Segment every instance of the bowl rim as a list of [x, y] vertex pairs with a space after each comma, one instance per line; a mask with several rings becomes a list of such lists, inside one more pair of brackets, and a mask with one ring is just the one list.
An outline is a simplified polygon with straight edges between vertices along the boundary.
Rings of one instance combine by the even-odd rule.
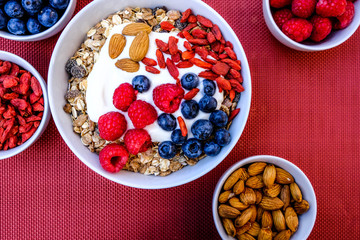
[[21, 41], [37, 41], [49, 38], [54, 35], [61, 31], [66, 24], [70, 19], [74, 12], [76, 7], [77, 0], [69, 0], [69, 4], [60, 19], [52, 26], [44, 31], [41, 32], [36, 34], [30, 35], [15, 35], [3, 30], [0, 30], [0, 37], [1, 37], [12, 40]]
[[288, 167], [299, 173], [301, 177], [310, 188], [307, 192], [314, 200], [314, 204], [310, 205], [314, 212], [314, 216], [310, 218], [311, 220], [310, 224], [311, 226], [303, 237], [307, 239], [311, 232], [315, 224], [317, 215], [317, 201], [315, 192], [313, 187], [310, 181], [304, 172], [297, 166], [293, 163], [285, 159], [276, 156], [268, 155], [254, 155], [256, 156], [251, 156], [238, 161], [228, 168], [222, 175], [219, 179], [215, 187], [213, 195], [212, 204], [212, 210], [213, 220], [218, 233], [222, 239], [236, 239], [228, 236], [222, 226], [220, 218], [218, 214], [218, 197], [221, 191], [223, 185], [228, 177], [237, 169], [245, 165], [250, 164], [256, 162], [262, 162], [271, 163], [277, 166], [276, 162], [280, 162], [286, 165], [287, 168], [281, 167], [288, 171]]
[[26, 141], [22, 144], [12, 149], [9, 149], [5, 151], [0, 150], [0, 160], [12, 157], [24, 151], [39, 139], [42, 134], [45, 130], [49, 122], [50, 118], [50, 112], [48, 96], [46, 83], [40, 74], [31, 64], [21, 57], [9, 52], [5, 51], [0, 51], [0, 59], [8, 61], [15, 63], [24, 69], [28, 71], [34, 76], [36, 77], [40, 84], [43, 92], [44, 104], [44, 109], [42, 118], [39, 126], [33, 135]]

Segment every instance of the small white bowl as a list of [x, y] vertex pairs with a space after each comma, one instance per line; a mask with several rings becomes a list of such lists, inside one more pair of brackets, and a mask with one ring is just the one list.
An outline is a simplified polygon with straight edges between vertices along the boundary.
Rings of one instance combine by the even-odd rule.
[[20, 153], [29, 147], [39, 139], [42, 134], [45, 130], [49, 122], [50, 118], [50, 113], [48, 97], [46, 84], [43, 78], [38, 72], [32, 65], [22, 58], [18, 56], [8, 52], [0, 51], [0, 60], [7, 61], [17, 64], [19, 67], [29, 71], [32, 75], [36, 77], [40, 84], [42, 89], [44, 101], [44, 109], [43, 116], [41, 122], [39, 126], [33, 135], [26, 141], [23, 144], [11, 149], [5, 150], [7, 151], [0, 150], [0, 160], [5, 159], [11, 157]]
[[352, 36], [359, 26], [360, 22], [360, 1], [356, 1], [353, 3], [355, 8], [355, 15], [351, 24], [347, 28], [340, 30], [333, 31], [322, 41], [317, 43], [307, 40], [301, 43], [294, 41], [285, 35], [281, 30], [276, 24], [272, 16], [272, 13], [270, 5], [270, 0], [263, 0], [263, 14], [267, 25], [270, 31], [273, 35], [278, 40], [285, 45], [296, 50], [309, 52], [316, 51], [320, 51], [330, 49], [339, 45], [346, 41], [346, 40]]
[[16, 35], [9, 33], [10, 32], [0, 30], [0, 37], [6, 38], [11, 40], [22, 41], [39, 41], [44, 39], [49, 38], [54, 35], [61, 31], [67, 24], [71, 18], [75, 10], [77, 0], [70, 0], [69, 4], [65, 11], [61, 17], [56, 23], [56, 24], [49, 28], [37, 34], [29, 35]]
[[302, 191], [303, 199], [307, 200], [310, 206], [309, 210], [305, 213], [299, 216], [299, 228], [291, 238], [291, 240], [302, 240], [307, 239], [311, 232], [315, 223], [317, 211], [317, 205], [315, 193], [313, 188], [309, 180], [305, 174], [298, 167], [292, 163], [282, 158], [277, 157], [268, 155], [259, 155], [255, 156], [249, 157], [238, 162], [233, 165], [222, 175], [217, 184], [214, 191], [212, 203], [212, 209], [214, 222], [218, 232], [222, 239], [227, 240], [234, 240], [235, 238], [228, 236], [224, 229], [220, 218], [218, 212], [218, 198], [222, 188], [226, 180], [233, 172], [239, 168], [252, 163], [257, 162], [264, 162], [273, 164], [278, 167], [282, 168], [290, 173], [294, 177], [295, 181], [298, 185]]

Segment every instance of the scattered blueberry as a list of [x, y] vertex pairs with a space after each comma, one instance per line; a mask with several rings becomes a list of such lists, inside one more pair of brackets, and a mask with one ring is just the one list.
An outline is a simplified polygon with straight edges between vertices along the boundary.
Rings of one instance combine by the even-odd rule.
[[181, 84], [184, 89], [190, 90], [197, 87], [199, 83], [199, 79], [197, 75], [193, 73], [187, 73], [183, 75], [181, 79]]
[[56, 11], [52, 8], [47, 6], [48, 7], [44, 7], [38, 14], [38, 21], [39, 21], [41, 25], [48, 28], [52, 26], [56, 23], [58, 19], [58, 15]]
[[173, 158], [176, 154], [176, 146], [173, 142], [169, 141], [165, 141], [161, 143], [158, 148], [159, 152], [159, 154], [162, 158], [169, 159]]
[[212, 123], [208, 120], [200, 119], [201, 120], [197, 120], [191, 127], [191, 131], [196, 139], [202, 140], [206, 140], [210, 137], [213, 132], [213, 127]]
[[194, 100], [188, 100], [181, 103], [181, 112], [183, 116], [187, 119], [192, 119], [196, 117], [198, 115], [199, 111], [199, 107], [198, 103]]
[[210, 113], [214, 111], [216, 109], [217, 105], [217, 100], [213, 97], [205, 95], [199, 102], [199, 104], [200, 110], [206, 113]]
[[6, 27], [7, 23], [7, 18], [4, 12], [0, 9], [0, 29], [4, 29]]
[[171, 140], [176, 144], [181, 144], [185, 143], [186, 139], [187, 141], [188, 136], [186, 134], [185, 138], [183, 135], [182, 137], [182, 133], [180, 129], [177, 129], [173, 131], [171, 135]]
[[217, 127], [225, 127], [228, 121], [228, 117], [226, 113], [224, 111], [220, 110], [216, 110], [210, 114], [209, 120]]
[[69, 4], [69, 0], [49, 0], [50, 5], [56, 9], [64, 10], [68, 5]]
[[163, 113], [158, 117], [157, 121], [159, 126], [166, 131], [171, 131], [175, 130], [175, 129], [177, 125], [176, 118], [171, 114]]
[[20, 18], [24, 16], [24, 11], [20, 3], [15, 0], [11, 0], [7, 2], [4, 7], [4, 10], [7, 15], [12, 18]]
[[150, 81], [146, 76], [142, 75], [137, 75], [139, 76], [135, 76], [132, 81], [132, 85], [134, 89], [141, 93], [144, 92], [148, 91], [150, 87]]
[[25, 34], [26, 29], [26, 25], [25, 25], [24, 21], [21, 20], [16, 18], [12, 18], [8, 21], [7, 26], [7, 28], [10, 33], [17, 35], [21, 35]]
[[221, 150], [221, 148], [218, 144], [213, 141], [209, 141], [211, 142], [206, 142], [204, 145], [204, 153], [209, 156], [214, 156], [218, 155]]
[[202, 153], [202, 145], [200, 141], [194, 138], [192, 138], [188, 140], [182, 145], [182, 149], [185, 155], [190, 158], [195, 158], [199, 157]]
[[221, 146], [225, 146], [229, 144], [231, 140], [231, 135], [229, 131], [225, 129], [221, 128], [223, 129], [218, 129], [215, 133], [215, 139], [216, 143], [220, 145]]
[[29, 18], [26, 25], [27, 26], [27, 30], [32, 34], [36, 34], [40, 32], [41, 30], [41, 24], [38, 22], [39, 21], [33, 18]]
[[33, 16], [34, 15], [40, 11], [42, 6], [42, 0], [22, 0], [21, 2], [22, 6], [29, 14]]
[[204, 94], [208, 96], [212, 96], [214, 95], [216, 90], [216, 86], [214, 82], [215, 81], [207, 80], [209, 79], [205, 79], [203, 80]]

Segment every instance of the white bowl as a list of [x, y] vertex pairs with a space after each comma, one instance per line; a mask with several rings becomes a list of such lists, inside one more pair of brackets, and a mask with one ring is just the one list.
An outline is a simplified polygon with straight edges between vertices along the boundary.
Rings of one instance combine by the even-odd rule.
[[[230, 152], [236, 144], [241, 135], [246, 123], [250, 107], [251, 93], [251, 83], [249, 66], [243, 49], [236, 35], [226, 22], [217, 12], [200, 0], [193, 0], [184, 2], [180, 1], [173, 1], [155, 0], [151, 1], [145, 0], [122, 1], [114, 0], [98, 0], [92, 2], [79, 12], [70, 22], [61, 35], [56, 45], [51, 59], [48, 77], [48, 86], [50, 107], [52, 111], [54, 121], [61, 135], [74, 154], [90, 168], [101, 175], [111, 180], [124, 185], [140, 188], [151, 189], [168, 188], [184, 184], [194, 180], [202, 176], [217, 166]], [[188, 166], [181, 170], [165, 177], [153, 176], [146, 176], [142, 174], [125, 171], [121, 171], [115, 174], [107, 172], [100, 166], [98, 155], [89, 151], [81, 142], [79, 136], [73, 132], [72, 123], [69, 115], [62, 110], [65, 103], [64, 97], [68, 84], [67, 85], [68, 76], [64, 69], [65, 63], [75, 52], [83, 41], [88, 30], [102, 19], [115, 12], [128, 6], [130, 3], [132, 6], [153, 7], [166, 5], [170, 9], [176, 9], [184, 11], [188, 8], [193, 9], [196, 14], [200, 14], [206, 16], [219, 26], [225, 38], [234, 44], [234, 49], [242, 63], [242, 74], [244, 81], [244, 85], [245, 90], [242, 94], [238, 105], [241, 109], [240, 113], [235, 119], [230, 129], [232, 136], [232, 140], [230, 144], [222, 149], [221, 153], [216, 157], [208, 157], [200, 161], [194, 166]]]
[[305, 213], [299, 216], [299, 228], [291, 238], [291, 240], [302, 240], [306, 239], [310, 234], [315, 223], [317, 211], [317, 205], [315, 193], [313, 188], [309, 180], [305, 174], [298, 167], [292, 163], [282, 158], [266, 155], [260, 155], [249, 157], [238, 162], [233, 165], [222, 175], [217, 184], [214, 191], [212, 203], [212, 209], [214, 222], [218, 232], [222, 239], [227, 240], [232, 240], [236, 238], [228, 236], [224, 229], [220, 218], [218, 212], [218, 198], [222, 188], [226, 180], [233, 172], [239, 168], [252, 163], [257, 162], [264, 162], [273, 164], [287, 171], [294, 177], [295, 181], [298, 185], [302, 192], [303, 198], [308, 201], [310, 206], [309, 210]]
[[346, 40], [352, 36], [359, 26], [360, 22], [360, 1], [356, 1], [353, 3], [355, 8], [355, 15], [351, 24], [347, 28], [340, 30], [333, 31], [322, 41], [317, 43], [307, 40], [301, 43], [294, 41], [285, 35], [281, 30], [276, 24], [272, 16], [270, 5], [270, 0], [263, 0], [263, 14], [267, 25], [270, 31], [273, 35], [278, 40], [285, 45], [296, 50], [309, 52], [316, 51], [320, 51], [330, 49], [339, 45], [346, 41]]
[[65, 11], [61, 17], [57, 22], [56, 24], [49, 28], [37, 34], [29, 35], [16, 35], [9, 33], [10, 32], [0, 30], [0, 37], [18, 41], [39, 41], [50, 37], [56, 34], [62, 30], [67, 24], [71, 18], [75, 10], [77, 0], [70, 0], [69, 4]]
[[0, 160], [5, 159], [11, 157], [20, 153], [29, 147], [39, 139], [42, 134], [45, 130], [49, 122], [50, 118], [50, 113], [48, 97], [46, 85], [45, 81], [35, 68], [32, 65], [22, 58], [18, 56], [8, 52], [0, 51], [0, 60], [8, 61], [16, 64], [20, 67], [30, 72], [34, 76], [36, 77], [40, 84], [42, 89], [44, 101], [44, 109], [43, 116], [41, 122], [39, 126], [33, 135], [25, 142], [23, 144], [11, 149], [5, 150], [7, 151], [0, 150]]

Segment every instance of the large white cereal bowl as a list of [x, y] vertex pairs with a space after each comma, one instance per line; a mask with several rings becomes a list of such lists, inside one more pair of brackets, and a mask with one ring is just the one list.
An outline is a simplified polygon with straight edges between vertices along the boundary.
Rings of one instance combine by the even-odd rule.
[[[178, 1], [174, 0], [169, 1], [159, 0], [134, 0], [130, 1], [108, 0], [96, 0], [89, 4], [76, 15], [64, 30], [59, 39], [54, 49], [50, 64], [48, 78], [48, 86], [50, 106], [55, 123], [61, 135], [67, 144], [77, 157], [85, 163], [90, 168], [104, 177], [121, 184], [137, 188], [152, 189], [168, 188], [184, 184], [192, 181], [202, 176], [217, 166], [230, 152], [236, 144], [242, 133], [248, 117], [250, 107], [251, 93], [251, 83], [249, 66], [243, 49], [236, 35], [223, 18], [213, 9], [203, 2], [199, 0]], [[165, 6], [169, 9], [177, 9], [181, 11], [191, 8], [197, 14], [203, 15], [210, 19], [219, 26], [226, 40], [231, 41], [234, 45], [234, 49], [242, 63], [242, 74], [244, 81], [243, 85], [245, 89], [241, 96], [238, 106], [241, 110], [239, 114], [235, 119], [230, 129], [232, 140], [230, 144], [222, 149], [221, 153], [215, 157], [207, 157], [198, 162], [195, 166], [188, 166], [180, 170], [165, 177], [153, 176], [148, 176], [123, 170], [115, 174], [107, 172], [100, 166], [98, 155], [89, 151], [81, 142], [79, 136], [73, 132], [72, 123], [69, 115], [62, 110], [65, 103], [64, 95], [67, 91], [68, 83], [67, 85], [68, 76], [64, 68], [66, 62], [76, 51], [84, 40], [89, 29], [112, 13], [125, 8], [130, 5], [151, 8], [158, 6]]]

